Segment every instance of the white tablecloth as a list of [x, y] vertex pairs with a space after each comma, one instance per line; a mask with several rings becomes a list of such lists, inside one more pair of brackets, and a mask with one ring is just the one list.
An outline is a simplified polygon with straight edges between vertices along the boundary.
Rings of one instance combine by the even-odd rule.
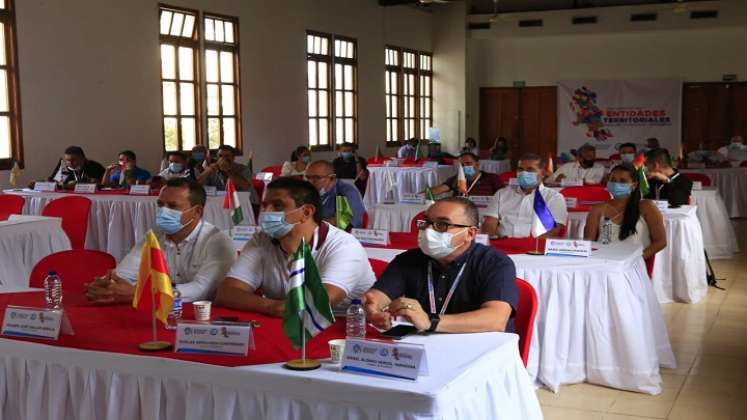
[[320, 371], [290, 372], [277, 364], [229, 368], [166, 359], [78, 350], [0, 339], [0, 419], [192, 419], [196, 420], [211, 419], [386, 419], [401, 420], [434, 419], [542, 419], [542, 414], [530, 379], [520, 360], [516, 334], [490, 334], [434, 335], [427, 337], [412, 337], [405, 340], [426, 344], [429, 373], [416, 382], [350, 374], [325, 363]]
[[424, 191], [426, 187], [433, 187], [443, 183], [449, 177], [455, 174], [455, 167], [450, 165], [441, 165], [436, 168], [432, 167], [400, 167], [368, 166], [369, 176], [367, 183], [366, 192], [364, 199], [364, 204], [368, 207], [374, 204], [380, 203], [385, 200], [386, 176], [386, 172], [390, 170], [394, 183], [394, 199], [398, 202], [401, 198], [400, 193], [416, 193]]
[[[676, 363], [658, 302], [641, 256], [641, 248], [626, 244], [603, 245], [594, 243], [595, 250], [590, 258], [546, 256], [510, 255], [516, 266], [517, 276], [531, 283], [537, 292], [539, 302], [528, 368], [530, 374], [538, 382], [557, 392], [560, 385], [585, 381], [615, 388], [654, 394], [661, 393], [661, 378], [658, 366], [675, 367]], [[369, 257], [389, 261], [403, 250], [366, 248]]]
[[701, 190], [694, 190], [692, 193], [694, 203], [697, 207], [697, 216], [702, 229], [704, 247], [711, 259], [730, 258], [739, 252], [739, 248], [735, 233], [735, 229], [729, 218], [725, 203], [722, 199], [720, 194], [715, 187], [705, 187]]
[[[113, 195], [98, 194], [85, 196], [92, 201], [86, 238], [86, 248], [108, 252], [118, 261], [122, 259], [135, 243], [144, 237], [145, 233], [154, 226], [157, 205], [155, 196]], [[222, 229], [228, 229], [231, 225], [231, 220], [227, 210], [223, 209], [224, 195], [208, 196], [204, 212], [204, 220]], [[7, 193], [22, 194], [26, 199], [26, 204], [24, 208], [24, 214], [39, 215], [46, 204], [50, 201], [71, 194], [55, 193], [16, 192], [8, 190]], [[243, 224], [255, 224], [254, 214], [249, 199], [249, 192], [239, 192], [244, 219]]]
[[18, 216], [11, 216], [10, 220], [0, 222], [0, 289], [13, 289], [19, 287], [27, 287], [30, 274], [34, 266], [43, 258], [53, 253], [71, 249], [70, 240], [61, 228], [61, 219], [44, 217]]
[[707, 175], [711, 180], [713, 185], [717, 187], [725, 203], [730, 218], [747, 217], [747, 168], [741, 167], [736, 168], [720, 168], [698, 169], [682, 169], [682, 172], [689, 173], [699, 173]]
[[511, 171], [511, 164], [509, 160], [479, 160], [480, 169], [483, 171], [496, 174], [500, 174], [506, 172]]

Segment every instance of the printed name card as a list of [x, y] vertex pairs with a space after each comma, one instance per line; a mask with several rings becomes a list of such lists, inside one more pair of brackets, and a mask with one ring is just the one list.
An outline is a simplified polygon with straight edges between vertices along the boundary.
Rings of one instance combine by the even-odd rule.
[[702, 181], [693, 181], [692, 188], [692, 190], [702, 190], [703, 186]]
[[34, 191], [41, 192], [54, 192], [56, 189], [56, 183], [54, 182], [35, 182], [34, 187]]
[[562, 187], [568, 187], [583, 186], [583, 179], [573, 178], [565, 178], [561, 180], [560, 185]]
[[578, 206], [578, 199], [575, 197], [565, 197], [567, 209], [568, 208], [577, 208]]
[[384, 166], [387, 167], [396, 167], [400, 166], [400, 161], [396, 159], [392, 159], [384, 162]]
[[545, 247], [545, 255], [555, 255], [570, 256], [587, 257], [591, 256], [591, 241], [576, 240], [547, 239]]
[[95, 183], [77, 183], [74, 188], [74, 192], [76, 193], [83, 194], [92, 194], [96, 192], [97, 186]]
[[660, 211], [665, 211], [669, 209], [669, 202], [666, 200], [654, 200], [654, 202], [657, 207]]
[[273, 180], [274, 174], [271, 172], [260, 172], [256, 174], [255, 178], [258, 180], [265, 182], [270, 182]]
[[216, 196], [217, 194], [217, 188], [214, 186], [205, 186], [204, 188], [207, 196]]
[[360, 229], [354, 228], [351, 232], [354, 237], [359, 240], [362, 244], [387, 246], [389, 244], [389, 232], [386, 230], [364, 229]]
[[489, 235], [487, 234], [477, 234], [475, 238], [475, 242], [486, 246], [490, 246], [489, 241]]
[[249, 350], [255, 348], [251, 324], [246, 323], [215, 322], [211, 323], [185, 321], [177, 324], [175, 352], [182, 353], [213, 355], [246, 356]]
[[347, 338], [342, 359], [342, 369], [349, 372], [378, 375], [387, 377], [413, 380], [417, 380], [419, 375], [428, 375], [427, 362], [424, 345], [400, 342], [396, 343], [382, 341]]
[[420, 193], [407, 193], [403, 192], [400, 196], [400, 202], [410, 204], [425, 204], [425, 195]]
[[149, 195], [150, 193], [150, 186], [148, 185], [132, 185], [129, 190], [129, 194], [132, 195]]
[[439, 166], [438, 162], [436, 161], [427, 161], [422, 164], [423, 167], [432, 168], [438, 168]]
[[52, 310], [44, 308], [38, 308], [14, 306], [10, 305], [6, 309], [3, 321], [1, 334], [7, 336], [25, 337], [42, 339], [57, 340], [60, 333], [73, 335], [72, 327], [69, 320], [61, 310]]
[[493, 198], [493, 196], [471, 196], [471, 195], [467, 197], [478, 207], [488, 207], [490, 204]]

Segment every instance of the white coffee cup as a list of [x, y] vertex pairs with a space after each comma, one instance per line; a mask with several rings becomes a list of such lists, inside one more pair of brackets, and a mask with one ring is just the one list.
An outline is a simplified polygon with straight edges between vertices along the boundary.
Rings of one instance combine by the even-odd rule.
[[211, 301], [197, 301], [193, 302], [194, 314], [195, 320], [200, 321], [209, 321], [211, 316]]
[[345, 345], [346, 339], [333, 339], [328, 342], [330, 348], [331, 362], [337, 364], [341, 363], [342, 356], [344, 352]]

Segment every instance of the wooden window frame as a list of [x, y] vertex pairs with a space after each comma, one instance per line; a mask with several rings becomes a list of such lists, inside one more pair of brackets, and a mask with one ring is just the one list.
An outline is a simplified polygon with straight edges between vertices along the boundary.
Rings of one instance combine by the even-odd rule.
[[[393, 95], [391, 91], [385, 91], [385, 95], [389, 100], [389, 105], [385, 113], [386, 130], [391, 130], [392, 139], [385, 138], [385, 144], [388, 146], [398, 146], [400, 142], [403, 138], [402, 134], [403, 130], [402, 95], [402, 78], [401, 74], [402, 70], [401, 52], [401, 48], [387, 45], [385, 48], [385, 87], [387, 82], [392, 85], [390, 74], [394, 74], [394, 84], [396, 87], [396, 91]], [[386, 61], [389, 51], [393, 51], [396, 58], [396, 64], [388, 64]], [[395, 106], [397, 110], [396, 118], [392, 116]]]
[[[240, 31], [238, 18], [214, 13], [203, 12], [200, 22], [204, 30], [205, 20], [210, 19], [231, 22], [234, 27], [234, 43], [203, 40], [202, 54], [206, 55], [208, 50], [218, 50], [218, 82], [207, 82], [206, 68], [201, 69], [205, 72], [204, 83], [200, 90], [204, 95], [205, 101], [204, 119], [200, 120], [204, 123], [205, 130], [204, 146], [213, 151], [218, 149], [210, 149], [209, 128], [209, 119], [218, 117], [219, 123], [219, 145], [224, 145], [223, 120], [232, 117], [223, 115], [222, 87], [227, 85], [234, 87], [234, 112], [236, 144], [234, 147], [238, 154], [242, 154], [243, 146], [243, 137], [241, 111], [240, 62]], [[225, 83], [220, 80], [221, 68], [220, 51], [231, 52], [233, 55], [233, 83]], [[218, 97], [219, 115], [211, 116], [207, 109], [207, 95], [208, 85], [218, 85]], [[203, 64], [207, 64], [206, 58]]]
[[[388, 73], [393, 71], [397, 73], [398, 88], [397, 93], [398, 108], [396, 140], [385, 140], [386, 145], [392, 147], [397, 146], [401, 140], [405, 140], [414, 137], [422, 140], [427, 134], [427, 128], [432, 126], [433, 122], [433, 58], [431, 53], [389, 45], [385, 45], [385, 59], [388, 50], [393, 50], [397, 52], [398, 60], [398, 65], [387, 65], [385, 61], [385, 77], [388, 77]], [[405, 67], [405, 54], [414, 54], [414, 67]], [[428, 77], [428, 95], [424, 97], [422, 84], [424, 77]], [[424, 56], [429, 57], [430, 69], [421, 68], [421, 61]], [[385, 115], [387, 128], [395, 118], [389, 118], [391, 109], [387, 109]], [[426, 101], [431, 114], [427, 117], [423, 117], [423, 109]], [[413, 75], [413, 87], [409, 86], [407, 80], [409, 75]], [[410, 97], [414, 100], [413, 107], [408, 106]], [[411, 121], [414, 127], [411, 133], [408, 126]], [[386, 97], [391, 95], [385, 92]]]
[[[159, 56], [161, 45], [172, 45], [175, 49], [175, 79], [167, 79], [163, 77], [163, 71], [160, 67], [161, 111], [162, 137], [162, 148], [166, 153], [166, 133], [165, 118], [177, 118], [177, 151], [184, 151], [182, 131], [182, 119], [187, 118], [195, 118], [195, 145], [203, 144], [202, 121], [201, 88], [202, 84], [201, 75], [200, 56], [201, 50], [200, 45], [201, 23], [199, 10], [172, 6], [165, 4], [159, 3], [158, 19], [159, 23]], [[191, 81], [194, 85], [194, 115], [181, 115], [181, 90], [179, 73], [180, 67], [178, 53], [179, 47], [187, 47], [193, 49], [193, 80]], [[160, 25], [162, 11], [168, 11], [193, 15], [195, 19], [194, 26], [194, 33], [191, 39], [186, 37], [180, 36], [161, 34]], [[165, 115], [163, 100], [163, 82], [173, 82], [176, 86], [176, 115]]]
[[[432, 127], [433, 121], [433, 64], [432, 54], [423, 52], [418, 52], [417, 57], [418, 78], [417, 87], [417, 122], [420, 138], [425, 138], [427, 134], [427, 128]], [[430, 69], [424, 69], [421, 67], [422, 57], [429, 57]], [[422, 87], [423, 85], [423, 79], [427, 77], [428, 79], [428, 91], [429, 95], [424, 95]], [[430, 112], [428, 117], [423, 117], [423, 105], [427, 102], [428, 104], [428, 108]]]
[[[346, 119], [352, 119], [352, 130], [350, 143], [358, 145], [358, 105], [357, 101], [358, 93], [357, 63], [358, 59], [358, 51], [357, 40], [353, 38], [337, 35], [333, 35], [333, 42], [339, 41], [352, 43], [353, 47], [353, 58], [337, 57], [334, 52], [332, 53], [333, 61], [333, 70], [331, 73], [333, 83], [332, 88], [333, 95], [332, 102], [334, 112], [332, 116], [333, 120], [332, 133], [333, 147], [336, 148], [347, 140], [337, 143], [337, 123], [338, 119], [342, 119], [343, 135], [347, 134], [346, 131]], [[348, 90], [344, 88], [344, 68], [348, 65], [352, 67], [352, 79], [351, 83], [352, 89]], [[344, 98], [346, 93], [352, 93], [352, 116], [345, 115], [345, 107], [346, 103]], [[342, 67], [343, 80], [341, 82], [342, 89], [337, 89], [337, 82], [336, 67], [339, 63]], [[343, 101], [341, 107], [343, 115], [338, 117], [336, 110], [337, 106], [337, 92], [342, 92]]]
[[0, 170], [4, 170], [11, 169], [16, 161], [21, 169], [24, 167], [24, 161], [22, 135], [21, 112], [19, 84], [18, 79], [18, 61], [16, 35], [15, 1], [11, 0], [5, 0], [5, 9], [0, 9], [0, 20], [3, 24], [4, 28], [5, 53], [6, 65], [0, 67], [6, 70], [7, 80], [8, 111], [0, 113], [0, 115], [9, 117], [9, 126], [11, 157], [9, 158], [0, 159]]
[[[402, 88], [402, 111], [403, 115], [402, 122], [402, 138], [408, 139], [413, 137], [418, 139], [422, 138], [419, 134], [419, 121], [418, 116], [419, 102], [418, 87], [419, 83], [418, 66], [419, 60], [418, 51], [404, 48], [401, 51], [402, 72], [401, 73], [402, 80], [401, 84]], [[410, 68], [405, 65], [405, 54], [414, 54], [414, 67]], [[411, 74], [413, 77], [413, 82], [411, 88], [406, 80], [408, 79]], [[412, 121], [412, 132], [409, 132], [409, 122]], [[411, 108], [409, 102], [409, 98], [413, 98], [413, 104]]]

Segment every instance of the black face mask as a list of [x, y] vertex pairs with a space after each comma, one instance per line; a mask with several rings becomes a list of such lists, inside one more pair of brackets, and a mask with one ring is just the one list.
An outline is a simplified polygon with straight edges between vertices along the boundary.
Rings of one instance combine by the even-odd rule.
[[585, 168], [589, 168], [593, 166], [595, 162], [595, 160], [591, 159], [593, 160], [582, 160], [582, 166]]

